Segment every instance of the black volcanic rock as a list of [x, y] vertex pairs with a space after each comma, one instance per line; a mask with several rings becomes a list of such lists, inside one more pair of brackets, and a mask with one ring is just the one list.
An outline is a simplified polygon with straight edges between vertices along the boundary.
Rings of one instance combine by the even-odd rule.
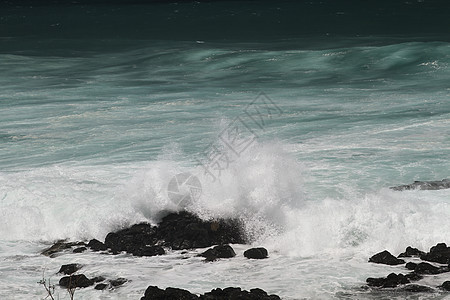
[[81, 275], [75, 275], [62, 277], [59, 282], [59, 285], [66, 288], [74, 288], [78, 287], [82, 288], [92, 286], [95, 282], [87, 278], [84, 274], [79, 274]]
[[69, 275], [74, 273], [79, 270], [82, 266], [78, 264], [69, 264], [65, 265], [62, 265], [58, 273], [63, 273], [61, 274]]
[[242, 290], [241, 288], [235, 287], [230, 287], [222, 289], [218, 288], [199, 296], [193, 294], [186, 290], [168, 287], [164, 290], [154, 286], [149, 286], [146, 290], [144, 296], [140, 300], [192, 300], [196, 299], [209, 300], [270, 300], [280, 300], [281, 298], [276, 295], [268, 295], [264, 290], [256, 288], [249, 291]]
[[367, 278], [366, 281], [368, 285], [373, 287], [390, 288], [396, 287], [400, 284], [405, 284], [410, 283], [410, 281], [407, 277], [402, 274], [398, 274], [392, 273], [387, 276], [388, 277], [376, 278]]
[[268, 252], [265, 248], [259, 247], [257, 248], [252, 248], [245, 251], [244, 254], [245, 257], [251, 259], [263, 259], [268, 257]]
[[411, 262], [407, 262], [409, 263], [406, 263], [405, 267], [409, 270], [414, 270], [416, 268], [417, 264], [418, 263]]
[[438, 274], [450, 271], [448, 267], [437, 267], [425, 262], [423, 262], [418, 264], [417, 265], [414, 270], [415, 273], [420, 274]]
[[421, 251], [416, 248], [412, 248], [411, 246], [408, 246], [404, 252], [398, 255], [398, 258], [407, 257], [419, 256], [425, 254], [425, 252]]
[[149, 286], [146, 290], [144, 296], [140, 299], [143, 300], [191, 300], [198, 299], [198, 296], [195, 295], [186, 290], [174, 288], [169, 287], [164, 290], [157, 288], [159, 287], [153, 286]]
[[445, 290], [448, 291], [450, 291], [450, 281], [445, 281], [440, 287]]
[[200, 296], [200, 299], [205, 300], [226, 300], [230, 299], [251, 300], [280, 300], [281, 298], [276, 295], [269, 295], [261, 289], [252, 289], [249, 291], [242, 290], [241, 288], [231, 287], [223, 289], [218, 288], [204, 294]]
[[369, 260], [369, 262], [377, 263], [382, 264], [393, 265], [404, 264], [405, 262], [404, 260], [396, 258], [396, 257], [386, 250], [383, 251], [372, 256]]
[[207, 261], [213, 261], [217, 259], [218, 258], [231, 258], [235, 256], [236, 256], [236, 254], [232, 247], [229, 245], [219, 245], [212, 248], [211, 248], [200, 254], [200, 256], [205, 257]]
[[441, 181], [414, 181], [414, 183], [410, 184], [397, 186], [395, 187], [391, 187], [391, 189], [398, 191], [417, 189], [426, 190], [433, 190], [446, 189], [450, 188], [450, 179], [444, 179]]
[[446, 264], [450, 263], [450, 247], [449, 247], [444, 243], [438, 243], [438, 244], [430, 248], [430, 252], [420, 255], [420, 259], [432, 262], [438, 262], [436, 263]]
[[399, 290], [407, 292], [416, 293], [431, 293], [436, 291], [432, 288], [427, 286], [415, 284], [407, 284], [399, 289]]
[[146, 223], [137, 224], [125, 229], [115, 232], [110, 233], [106, 236], [105, 245], [115, 253], [123, 251], [139, 256], [148, 256], [165, 254], [162, 246], [176, 250], [208, 247], [213, 245], [217, 245], [231, 243], [245, 243], [243, 231], [240, 223], [236, 220], [219, 220], [205, 221], [194, 215], [188, 212], [184, 211], [179, 213], [172, 213], [163, 218], [161, 222], [156, 227]]
[[102, 251], [107, 250], [107, 246], [103, 243], [99, 241], [96, 239], [91, 239], [87, 245], [91, 250], [96, 251]]

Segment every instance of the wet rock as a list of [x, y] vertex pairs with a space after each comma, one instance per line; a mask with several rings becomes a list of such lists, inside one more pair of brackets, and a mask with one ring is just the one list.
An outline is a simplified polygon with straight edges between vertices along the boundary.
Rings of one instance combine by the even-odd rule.
[[425, 254], [425, 252], [421, 251], [416, 248], [412, 248], [411, 246], [408, 246], [405, 251], [398, 256], [399, 258], [404, 257], [411, 257], [415, 256], [419, 257], [421, 255]]
[[437, 267], [425, 262], [424, 262], [417, 264], [417, 265], [414, 270], [415, 273], [420, 274], [438, 274], [442, 273], [447, 272], [449, 271], [448, 267]]
[[367, 278], [366, 281], [369, 286], [385, 288], [392, 288], [396, 287], [400, 284], [405, 284], [410, 283], [410, 281], [407, 277], [402, 274], [398, 274], [392, 273], [387, 276], [388, 277], [376, 278]]
[[90, 240], [87, 246], [92, 250], [95, 251], [102, 251], [107, 250], [107, 248], [105, 244], [101, 242], [96, 239], [91, 239], [93, 240]]
[[450, 291], [450, 281], [446, 281], [439, 287], [447, 291]]
[[236, 220], [217, 220], [205, 221], [187, 211], [177, 213], [172, 213], [163, 218], [161, 222], [156, 227], [146, 223], [137, 224], [130, 227], [116, 232], [109, 233], [105, 240], [105, 245], [115, 253], [125, 251], [134, 255], [143, 256], [159, 255], [164, 254], [162, 246], [176, 250], [207, 247], [214, 245], [233, 243], [245, 243], [244, 235], [241, 224]]
[[232, 299], [253, 300], [277, 300], [281, 299], [278, 295], [269, 295], [261, 289], [251, 289], [250, 291], [246, 291], [236, 287], [227, 287], [229, 288], [222, 289], [218, 288], [204, 294], [200, 296], [200, 299], [205, 300], [223, 300]]
[[257, 248], [252, 248], [245, 251], [244, 254], [245, 257], [251, 259], [263, 259], [268, 257], [268, 252], [265, 248], [259, 247]]
[[414, 272], [412, 272], [405, 275], [405, 276], [408, 280], [413, 281], [417, 281], [423, 279], [423, 276]]
[[66, 275], [70, 275], [74, 273], [79, 270], [82, 266], [78, 264], [65, 264], [67, 265], [62, 265], [58, 273], [61, 273]]
[[369, 262], [377, 263], [382, 264], [393, 265], [404, 264], [405, 262], [404, 260], [396, 258], [396, 257], [386, 250], [376, 254], [369, 259]]
[[159, 287], [153, 286], [149, 286], [146, 290], [144, 296], [140, 299], [143, 300], [171, 300], [169, 299], [177, 300], [192, 300], [200, 298], [196, 295], [190, 293], [189, 291], [181, 289], [173, 288], [168, 287], [164, 290], [157, 288]]
[[94, 282], [95, 283], [96, 283], [104, 281], [106, 278], [102, 276], [97, 276], [93, 278], [90, 279]]
[[128, 281], [126, 278], [118, 278], [114, 280], [111, 280], [109, 281], [111, 285], [111, 286], [116, 287], [120, 286], [124, 284]]
[[432, 262], [438, 262], [436, 263], [446, 264], [450, 263], [450, 247], [449, 247], [444, 243], [438, 243], [438, 244], [430, 248], [430, 252], [420, 255], [420, 259]]
[[407, 292], [418, 293], [431, 293], [436, 291], [432, 288], [427, 286], [415, 284], [409, 284], [405, 286], [400, 288], [399, 290]]
[[79, 247], [75, 249], [74, 248], [73, 253], [81, 253], [87, 250], [87, 248], [85, 247]]
[[406, 263], [405, 267], [409, 270], [414, 270], [416, 268], [417, 264], [418, 263], [409, 262], [407, 263]]
[[75, 288], [77, 287], [82, 288], [91, 286], [95, 283], [93, 281], [87, 278], [84, 274], [79, 274], [81, 275], [74, 275], [62, 277], [59, 282], [59, 285], [66, 288]]
[[54, 257], [55, 255], [56, 254], [67, 249], [69, 249], [73, 246], [80, 245], [80, 243], [78, 242], [66, 242], [62, 240], [61, 240], [59, 241], [58, 241], [50, 247], [42, 251], [41, 254], [47, 256]]
[[108, 286], [108, 284], [102, 283], [98, 284], [94, 287], [94, 289], [99, 290], [103, 290], [107, 288]]
[[415, 182], [411, 184], [396, 186], [397, 187], [392, 187], [390, 188], [397, 191], [410, 190], [416, 189], [427, 190], [433, 190], [446, 189], [450, 188], [450, 179], [444, 179], [441, 181], [413, 181]]
[[200, 254], [200, 256], [205, 257], [207, 261], [213, 261], [219, 258], [231, 258], [235, 256], [236, 256], [236, 254], [232, 247], [229, 245], [219, 245], [212, 248], [211, 248]]

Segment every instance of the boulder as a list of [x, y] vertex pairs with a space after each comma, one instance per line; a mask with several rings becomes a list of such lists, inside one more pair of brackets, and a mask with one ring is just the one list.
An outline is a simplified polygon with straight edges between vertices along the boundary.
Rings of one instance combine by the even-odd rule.
[[218, 288], [204, 294], [200, 296], [200, 299], [205, 300], [226, 300], [230, 299], [251, 300], [280, 300], [281, 298], [276, 295], [269, 295], [261, 289], [252, 289], [249, 291], [242, 290], [241, 288], [235, 287], [227, 287], [229, 288], [222, 289]]
[[416, 248], [412, 248], [411, 246], [408, 246], [404, 252], [398, 255], [399, 258], [406, 257], [411, 257], [415, 256], [419, 257], [421, 255], [425, 254], [425, 252], [421, 251]]
[[450, 281], [446, 281], [439, 287], [447, 291], [450, 291]]
[[396, 257], [386, 250], [383, 251], [372, 256], [369, 260], [369, 262], [377, 263], [381, 264], [392, 265], [404, 264], [405, 262], [404, 260], [396, 258]]
[[70, 275], [74, 273], [79, 270], [82, 266], [78, 264], [69, 264], [65, 265], [62, 265], [58, 273], [61, 273], [66, 275]]
[[449, 247], [444, 243], [438, 243], [438, 244], [430, 248], [430, 252], [420, 255], [420, 259], [432, 262], [438, 262], [436, 263], [446, 264], [450, 263], [450, 247]]
[[448, 267], [437, 267], [425, 262], [424, 262], [417, 264], [417, 265], [414, 270], [415, 273], [420, 274], [438, 274], [442, 273], [447, 272], [449, 271]]
[[84, 274], [79, 274], [81, 275], [74, 275], [62, 277], [59, 282], [59, 285], [66, 288], [70, 288], [69, 289], [78, 287], [81, 288], [91, 286], [95, 283], [93, 281], [87, 278]]
[[235, 256], [236, 256], [236, 254], [232, 247], [229, 245], [219, 245], [212, 248], [211, 248], [200, 254], [200, 256], [205, 257], [207, 261], [213, 261], [219, 258], [231, 258]]
[[366, 281], [368, 285], [373, 287], [390, 288], [396, 287], [400, 284], [405, 284], [410, 283], [410, 281], [407, 277], [402, 274], [398, 274], [392, 273], [387, 276], [388, 277], [376, 278], [367, 278]]
[[192, 300], [200, 298], [196, 295], [190, 293], [189, 291], [181, 289], [168, 287], [164, 290], [157, 288], [159, 287], [153, 286], [149, 286], [146, 290], [144, 296], [140, 299], [143, 300]]
[[91, 250], [96, 251], [102, 251], [107, 250], [107, 246], [103, 243], [96, 239], [91, 239], [87, 245]]
[[265, 248], [259, 247], [257, 248], [252, 248], [245, 251], [244, 254], [245, 257], [251, 259], [263, 259], [268, 257], [268, 252]]

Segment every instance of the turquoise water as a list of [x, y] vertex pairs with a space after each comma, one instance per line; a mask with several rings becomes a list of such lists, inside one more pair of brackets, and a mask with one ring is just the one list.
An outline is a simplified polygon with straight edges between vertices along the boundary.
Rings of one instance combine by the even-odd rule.
[[[45, 269], [54, 273], [66, 261], [62, 257], [53, 262], [36, 254], [56, 239], [102, 239], [110, 231], [138, 221], [158, 221], [160, 211], [181, 209], [171, 202], [167, 191], [170, 180], [179, 173], [188, 172], [198, 177], [203, 192], [186, 208], [203, 216], [234, 216], [243, 219], [253, 244], [266, 246], [274, 258], [254, 267], [242, 261], [206, 266], [193, 259], [180, 263], [175, 252], [164, 258], [150, 258], [153, 267], [148, 267], [148, 261], [126, 257], [103, 259], [99, 268], [96, 255], [75, 256], [74, 260], [87, 264], [86, 271], [96, 275], [124, 276], [133, 280], [131, 284], [106, 296], [87, 289], [77, 293], [83, 299], [122, 299], [126, 295], [137, 299], [149, 284], [187, 288], [199, 293], [220, 286], [238, 285], [248, 288], [259, 286], [288, 299], [368, 298], [375, 299], [386, 297], [359, 289], [367, 276], [386, 276], [389, 270], [365, 264], [368, 256], [383, 249], [399, 252], [409, 245], [427, 249], [438, 242], [449, 241], [449, 190], [394, 192], [386, 188], [419, 180], [439, 180], [450, 177], [450, 45], [443, 34], [428, 35], [370, 34], [362, 35], [286, 34], [277, 38], [273, 30], [265, 37], [230, 39], [227, 32], [217, 38], [210, 38], [204, 32], [164, 39], [159, 36], [144, 38], [144, 34], [111, 30], [104, 39], [85, 38], [74, 28], [41, 35], [39, 25], [24, 36], [14, 31], [25, 24], [10, 23], [11, 35], [2, 29], [0, 49], [0, 246], [2, 258], [0, 295], [5, 299], [23, 299], [24, 295], [41, 296], [43, 290], [36, 284]], [[220, 155], [220, 172], [206, 173], [204, 167], [212, 162], [212, 148]], [[237, 274], [235, 278], [219, 274], [228, 268]], [[241, 146], [228, 147], [223, 139], [232, 139]], [[198, 279], [208, 274], [218, 275], [210, 282]], [[274, 278], [264, 276], [267, 270], [272, 270]], [[435, 287], [445, 279], [427, 283]], [[46, 15], [49, 24], [57, 21]], [[21, 16], [20, 10], [9, 17]]]

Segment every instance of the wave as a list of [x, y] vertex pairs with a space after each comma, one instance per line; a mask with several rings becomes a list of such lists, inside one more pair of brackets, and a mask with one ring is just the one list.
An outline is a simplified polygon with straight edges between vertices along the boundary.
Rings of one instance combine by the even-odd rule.
[[[450, 227], [448, 191], [414, 191], [396, 192], [386, 188], [373, 193], [364, 193], [348, 185], [345, 197], [314, 199], [307, 183], [308, 169], [286, 150], [287, 146], [281, 143], [255, 143], [228, 165], [214, 182], [201, 165], [188, 161], [178, 161], [173, 159], [178, 153], [166, 153], [147, 165], [95, 166], [56, 166], [12, 173], [0, 173], [0, 198], [2, 204], [0, 210], [0, 240], [37, 240], [46, 241], [63, 238], [74, 239], [103, 238], [110, 231], [140, 221], [157, 222], [165, 212], [186, 209], [204, 218], [219, 217], [234, 217], [242, 220], [251, 242], [256, 245], [264, 245], [270, 250], [294, 256], [308, 256], [327, 253], [370, 253], [386, 248], [399, 252], [409, 244], [426, 249], [435, 243], [449, 240], [450, 234], [441, 228]], [[168, 194], [169, 182], [175, 175], [188, 172], [196, 176], [201, 184], [201, 195], [192, 198], [188, 205], [178, 205], [171, 200]]]

